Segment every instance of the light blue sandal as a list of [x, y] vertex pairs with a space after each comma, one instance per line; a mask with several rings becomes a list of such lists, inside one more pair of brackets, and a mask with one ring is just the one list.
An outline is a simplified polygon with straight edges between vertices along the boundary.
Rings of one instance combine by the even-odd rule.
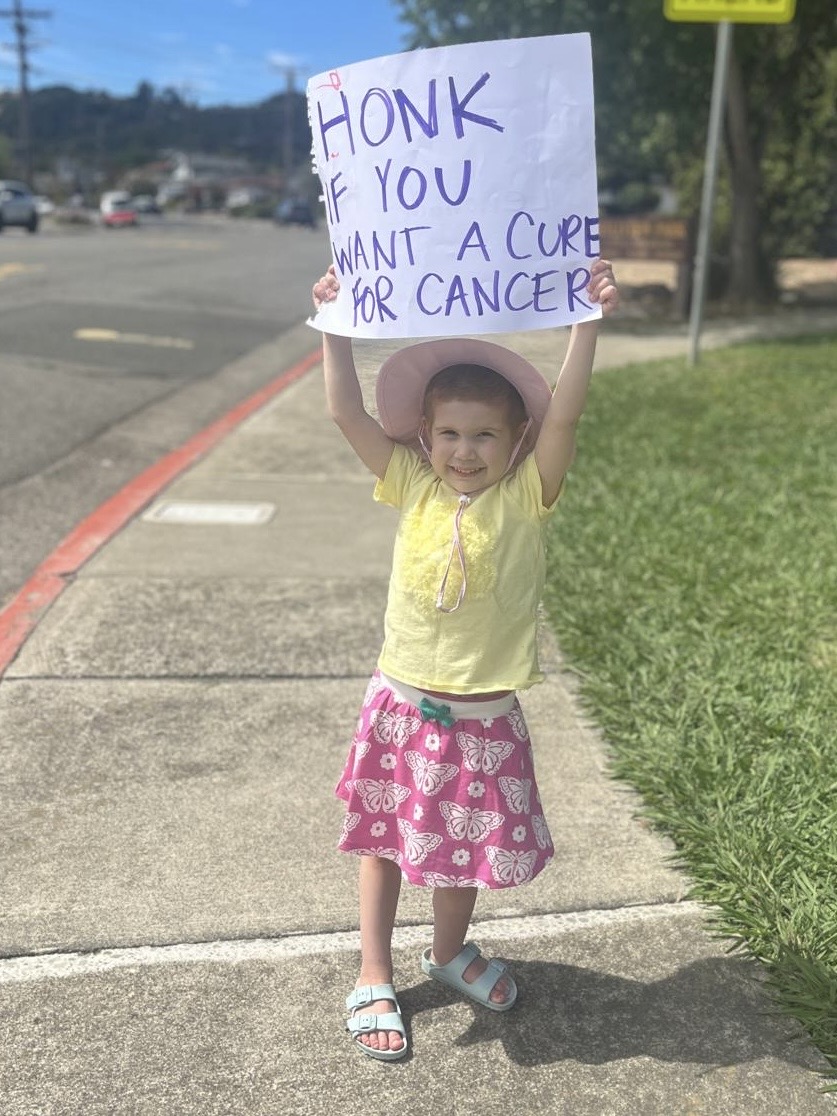
[[[471, 983], [463, 980], [463, 973], [472, 962], [482, 954], [474, 942], [466, 942], [461, 951], [446, 965], [440, 966], [431, 962], [431, 949], [424, 950], [421, 962], [421, 968], [428, 976], [461, 992], [478, 1003], [496, 1012], [508, 1011], [514, 1004], [518, 993], [517, 986], [509, 974], [505, 964], [494, 959], [489, 960], [485, 971]], [[510, 987], [508, 999], [498, 1003], [490, 1000], [490, 994], [500, 978], [505, 975]]]
[[[365, 1054], [378, 1060], [393, 1061], [401, 1059], [408, 1053], [407, 1038], [400, 1007], [392, 984], [381, 984], [356, 987], [346, 1000], [346, 1008], [350, 1014], [346, 1024], [356, 1046]], [[404, 1038], [402, 1048], [395, 1050], [383, 1050], [371, 1047], [359, 1041], [359, 1035], [372, 1033], [378, 1031], [396, 1031]], [[395, 1010], [381, 1014], [371, 1013], [359, 1013], [359, 1009], [377, 1000], [389, 1000], [395, 1005]]]

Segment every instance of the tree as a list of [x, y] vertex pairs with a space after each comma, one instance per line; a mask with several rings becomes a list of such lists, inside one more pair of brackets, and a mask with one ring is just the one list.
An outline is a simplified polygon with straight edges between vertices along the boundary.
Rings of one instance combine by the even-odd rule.
[[[828, 222], [837, 211], [834, 156], [837, 145], [837, 17], [832, 0], [799, 0], [797, 17], [789, 26], [741, 25], [735, 29], [727, 105], [725, 140], [727, 167], [723, 187], [730, 199], [720, 213], [728, 263], [727, 296], [738, 301], [767, 300], [775, 293], [774, 269], [781, 255], [815, 251]], [[679, 184], [687, 211], [696, 210], [705, 142], [711, 85], [714, 28], [710, 25], [667, 22], [660, 0], [504, 0], [397, 0], [403, 18], [412, 28], [412, 47], [520, 36], [590, 31], [593, 42], [597, 106], [597, 137], [601, 181], [616, 184], [662, 173]]]
[[[246, 155], [257, 169], [279, 168], [290, 153], [292, 165], [310, 165], [310, 137], [304, 93], [279, 93], [254, 105], [238, 106], [221, 105], [202, 108], [189, 103], [179, 92], [171, 87], [157, 90], [148, 82], [139, 83], [132, 97], [115, 97], [103, 91], [78, 91], [68, 86], [51, 86], [32, 91], [31, 102], [33, 130], [37, 137], [37, 169], [46, 171], [59, 156], [113, 175], [161, 157], [161, 152], [172, 149], [230, 156]], [[0, 165], [3, 161], [2, 138], [17, 136], [19, 97], [0, 91]], [[285, 148], [283, 130], [287, 123], [291, 124], [290, 149]], [[7, 173], [11, 178], [13, 163], [8, 164]]]

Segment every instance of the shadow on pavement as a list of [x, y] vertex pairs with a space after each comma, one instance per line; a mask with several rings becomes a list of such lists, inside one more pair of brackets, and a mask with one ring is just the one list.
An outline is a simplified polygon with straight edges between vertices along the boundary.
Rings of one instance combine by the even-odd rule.
[[[773, 1056], [795, 1065], [809, 1065], [804, 1048], [783, 1035], [748, 962], [738, 958], [709, 958], [686, 965], [671, 976], [647, 983], [573, 965], [552, 962], [516, 961], [513, 968], [521, 999], [513, 1011], [515, 1026], [509, 1026], [506, 1017], [475, 1008], [473, 1023], [454, 1042], [460, 1048], [487, 1042], [501, 1041], [507, 1058], [518, 1065], [530, 1067], [568, 1060], [594, 1065], [643, 1057], [665, 1062], [728, 1066]], [[398, 993], [408, 1023], [423, 1012], [452, 1004], [462, 997], [440, 985], [423, 982]]]

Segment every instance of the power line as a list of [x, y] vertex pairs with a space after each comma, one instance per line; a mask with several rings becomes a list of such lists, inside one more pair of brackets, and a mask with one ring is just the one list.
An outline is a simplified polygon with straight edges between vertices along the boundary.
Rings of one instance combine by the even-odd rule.
[[28, 55], [31, 49], [29, 20], [51, 18], [53, 12], [41, 9], [24, 9], [21, 0], [13, 0], [15, 6], [11, 9], [0, 9], [0, 18], [12, 20], [15, 29], [19, 72], [19, 146], [20, 158], [23, 168], [23, 176], [27, 182], [32, 183], [33, 171], [32, 146], [29, 101], [28, 78], [30, 70]]

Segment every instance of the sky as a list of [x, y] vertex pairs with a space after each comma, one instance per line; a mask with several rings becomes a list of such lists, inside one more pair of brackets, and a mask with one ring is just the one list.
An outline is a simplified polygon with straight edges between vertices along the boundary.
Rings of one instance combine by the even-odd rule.
[[[393, 0], [347, 0], [322, 6], [310, 0], [142, 0], [138, 5], [127, 0], [24, 0], [24, 10], [51, 13], [51, 18], [30, 19], [30, 88], [61, 84], [80, 89], [103, 90], [118, 96], [131, 95], [143, 79], [158, 88], [173, 87], [188, 99], [201, 105], [255, 103], [285, 89], [292, 69], [295, 88], [303, 92], [308, 77], [352, 63], [402, 51], [407, 27], [397, 19], [399, 8]], [[0, 19], [0, 90], [16, 91], [18, 76], [12, 21]]]

